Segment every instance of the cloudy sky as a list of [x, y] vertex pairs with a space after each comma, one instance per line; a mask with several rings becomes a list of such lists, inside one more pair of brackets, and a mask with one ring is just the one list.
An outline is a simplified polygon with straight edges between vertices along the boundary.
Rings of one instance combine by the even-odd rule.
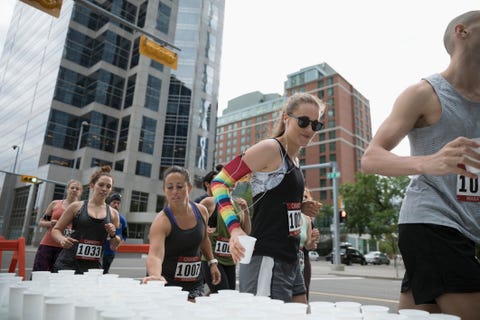
[[[283, 94], [283, 85], [288, 75], [308, 66], [326, 62], [338, 72], [370, 101], [373, 133], [388, 114], [395, 99], [407, 86], [432, 73], [443, 71], [450, 60], [443, 47], [442, 38], [446, 26], [451, 19], [464, 12], [478, 9], [478, 2], [471, 0], [405, 0], [401, 1], [369, 0], [226, 0], [220, 86], [220, 110], [224, 109], [230, 99], [252, 91]], [[0, 47], [2, 48], [16, 0], [1, 0], [2, 8], [0, 15]], [[400, 154], [408, 154], [408, 145], [404, 142], [394, 150]]]

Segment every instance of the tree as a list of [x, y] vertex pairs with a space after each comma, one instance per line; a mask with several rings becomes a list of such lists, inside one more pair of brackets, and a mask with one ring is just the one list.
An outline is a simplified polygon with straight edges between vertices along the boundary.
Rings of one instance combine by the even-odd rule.
[[344, 184], [340, 186], [340, 193], [343, 199], [345, 210], [348, 214], [346, 225], [347, 230], [361, 235], [368, 232], [374, 240], [385, 240], [390, 243], [394, 252], [396, 252], [396, 233], [399, 210], [405, 194], [406, 188], [410, 180], [408, 177], [389, 177], [374, 175], [366, 175], [360, 172], [356, 177], [356, 183], [348, 184]]

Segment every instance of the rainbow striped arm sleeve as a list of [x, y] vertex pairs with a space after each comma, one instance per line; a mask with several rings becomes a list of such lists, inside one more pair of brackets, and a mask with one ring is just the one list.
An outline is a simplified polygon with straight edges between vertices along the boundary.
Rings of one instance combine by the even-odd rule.
[[240, 222], [234, 211], [229, 191], [234, 185], [236, 181], [251, 172], [250, 168], [242, 161], [241, 156], [238, 156], [226, 165], [225, 165], [218, 175], [213, 179], [210, 186], [216, 202], [218, 206], [218, 210], [227, 227], [229, 232], [236, 228], [240, 227]]

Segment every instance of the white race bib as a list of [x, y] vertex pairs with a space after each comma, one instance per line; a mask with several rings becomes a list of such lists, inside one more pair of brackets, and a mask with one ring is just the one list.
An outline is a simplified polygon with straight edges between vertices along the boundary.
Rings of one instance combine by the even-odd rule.
[[229, 243], [229, 239], [227, 238], [221, 237], [217, 237], [215, 244], [214, 250], [214, 254], [218, 256], [225, 257], [231, 257]]
[[300, 234], [301, 230], [301, 203], [297, 202], [295, 203], [286, 203], [287, 209], [288, 221], [289, 235], [292, 236], [297, 236]]
[[461, 175], [457, 175], [457, 187], [456, 194], [457, 200], [467, 202], [480, 202], [479, 178], [474, 179]]
[[77, 259], [99, 261], [102, 251], [102, 246], [100, 242], [91, 240], [81, 239], [79, 241], [76, 253], [76, 257]]
[[178, 257], [177, 264], [175, 273], [174, 280], [180, 282], [193, 282], [197, 281], [199, 275], [201, 270], [201, 261], [200, 257]]

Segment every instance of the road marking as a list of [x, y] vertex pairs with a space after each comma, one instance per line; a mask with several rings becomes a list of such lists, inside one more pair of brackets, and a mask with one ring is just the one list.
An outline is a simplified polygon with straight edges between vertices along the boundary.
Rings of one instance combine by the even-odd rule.
[[353, 299], [363, 300], [380, 302], [393, 303], [398, 303], [398, 300], [394, 300], [386, 299], [376, 298], [361, 296], [347, 295], [343, 294], [331, 293], [326, 293], [314, 291], [309, 291], [310, 295], [314, 294], [316, 295], [333, 297], [337, 297]]
[[366, 279], [363, 277], [345, 277], [341, 276], [343, 277], [316, 277], [310, 279], [312, 280], [359, 280]]

